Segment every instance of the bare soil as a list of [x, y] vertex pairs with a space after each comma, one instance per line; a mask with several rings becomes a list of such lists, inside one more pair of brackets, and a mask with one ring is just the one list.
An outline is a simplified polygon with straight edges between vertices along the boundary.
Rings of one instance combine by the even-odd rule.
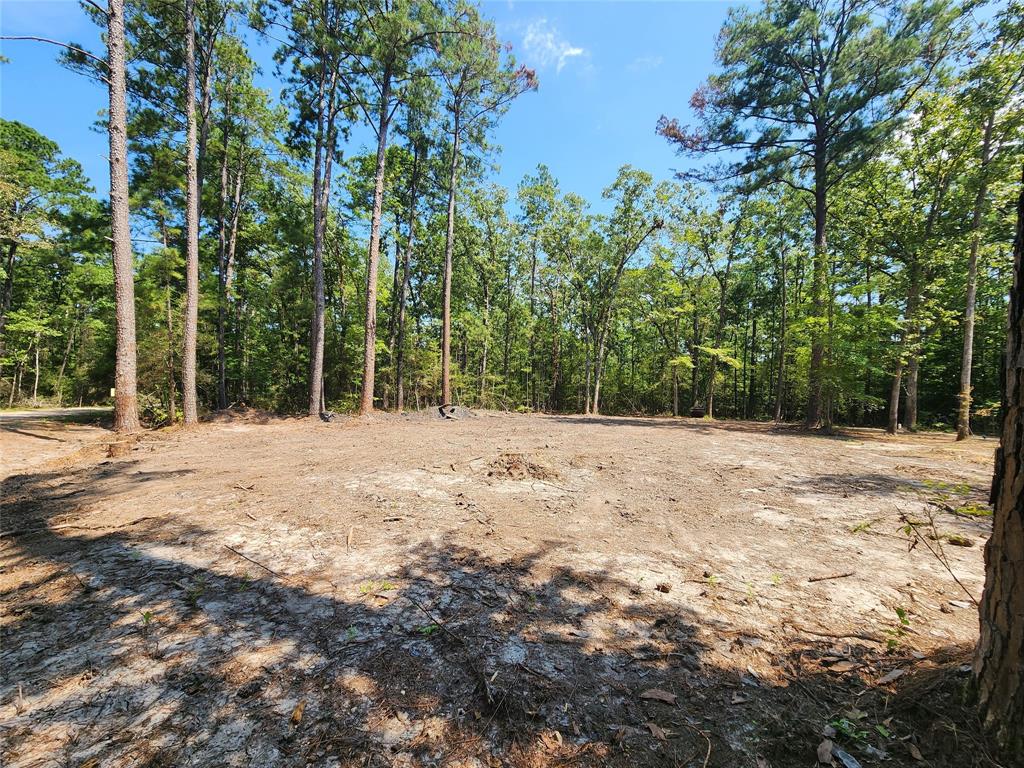
[[[32, 458], [24, 429], [3, 431], [4, 456], [0, 718], [5, 766], [719, 766], [813, 766], [821, 751], [838, 766], [994, 766], [959, 700], [977, 630], [975, 607], [983, 582], [982, 548], [991, 524], [983, 514], [995, 442], [929, 434], [891, 438], [865, 429], [828, 437], [760, 424], [678, 419], [556, 417], [494, 414], [446, 420], [412, 415], [315, 422], [250, 413], [224, 414], [196, 429], [152, 432], [113, 459], [107, 433]], [[54, 422], [44, 434], [61, 440], [72, 427]]]

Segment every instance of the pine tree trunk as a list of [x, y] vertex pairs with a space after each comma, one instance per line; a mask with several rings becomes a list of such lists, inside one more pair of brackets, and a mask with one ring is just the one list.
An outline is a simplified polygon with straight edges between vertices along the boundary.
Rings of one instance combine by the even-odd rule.
[[183, 361], [183, 401], [184, 421], [186, 425], [198, 423], [196, 379], [199, 288], [198, 193], [197, 146], [195, 48], [195, 0], [185, 0], [186, 46], [185, 60], [186, 76], [185, 100], [186, 112], [186, 291]]
[[442, 404], [450, 404], [452, 396], [450, 378], [451, 314], [451, 289], [453, 265], [454, 234], [456, 210], [456, 191], [460, 138], [460, 117], [457, 111], [454, 116], [454, 125], [452, 154], [449, 177], [449, 189], [443, 283], [442, 344], [441, 354], [442, 358]]
[[332, 73], [329, 83], [326, 63], [322, 65], [318, 89], [318, 118], [314, 164], [313, 197], [313, 313], [310, 338], [308, 416], [315, 417], [319, 416], [322, 400], [325, 327], [324, 246], [332, 164], [335, 141], [334, 128], [334, 94], [336, 73]]
[[551, 409], [557, 411], [561, 410], [561, 340], [559, 331], [558, 308], [558, 302], [560, 298], [560, 291], [558, 297], [553, 290], [550, 295], [550, 304], [552, 332], [551, 366], [552, 370], [550, 387]]
[[73, 345], [76, 330], [75, 323], [77, 319], [76, 315], [69, 330], [68, 339], [62, 359], [58, 374], [55, 390], [58, 408], [62, 405], [63, 397], [62, 386], [67, 364], [69, 360]]
[[218, 275], [217, 350], [218, 372], [218, 410], [227, 408], [225, 331], [226, 317], [226, 293], [228, 206], [230, 192], [229, 187], [228, 160], [229, 138], [229, 115], [227, 106], [230, 102], [230, 89], [228, 86], [226, 98], [225, 118], [222, 130], [222, 160], [221, 158], [218, 222]]
[[136, 338], [134, 292], [134, 267], [130, 235], [127, 148], [124, 0], [109, 0], [107, 37], [109, 74], [109, 123], [110, 204], [112, 227], [112, 258], [115, 288], [115, 309], [116, 323], [114, 429], [120, 433], [133, 433], [139, 430], [136, 376]]
[[981, 722], [1008, 758], [1010, 765], [1020, 765], [1024, 750], [1024, 427], [1024, 252], [1024, 182], [1023, 178], [1017, 208], [1017, 224], [1014, 248], [1014, 276], [1010, 299], [1008, 336], [1005, 354], [1002, 436], [997, 455], [992, 491], [993, 531], [985, 549], [986, 581], [980, 609], [980, 635], [973, 666]]
[[420, 150], [418, 144], [414, 148], [408, 217], [408, 237], [402, 260], [402, 277], [399, 290], [395, 372], [396, 410], [400, 412], [404, 409], [404, 357], [406, 314], [406, 298], [409, 288], [411, 255], [414, 247], [420, 161]]
[[672, 413], [673, 417], [679, 417], [679, 383], [678, 366], [672, 365]]
[[991, 159], [990, 155], [995, 112], [989, 114], [985, 124], [982, 143], [980, 171], [981, 177], [973, 208], [971, 229], [972, 235], [969, 257], [964, 322], [964, 331], [958, 404], [957, 432], [956, 441], [962, 441], [971, 435], [970, 422], [974, 334], [978, 272], [978, 262], [981, 240], [981, 227], [984, 205], [987, 194], [987, 169]]
[[[816, 152], [815, 197], [814, 217], [815, 223], [815, 234], [812, 265], [812, 319], [820, 321], [825, 315], [826, 280], [827, 272], [827, 243], [826, 228], [827, 206], [824, 167], [824, 148]], [[811, 328], [811, 353], [809, 375], [808, 397], [805, 415], [805, 429], [818, 429], [822, 423], [822, 398], [824, 382], [825, 339], [818, 324]]]
[[386, 70], [384, 75], [377, 131], [378, 140], [367, 272], [365, 312], [363, 378], [360, 405], [360, 414], [365, 415], [373, 412], [374, 402], [376, 350], [377, 304], [377, 289], [380, 249], [380, 236], [390, 108], [390, 71]]
[[899, 404], [902, 384], [903, 366], [903, 362], [898, 362], [897, 366], [892, 378], [889, 401], [887, 428], [886, 430], [888, 434], [895, 435], [898, 429], [898, 424]]
[[40, 374], [40, 349], [41, 333], [37, 332], [35, 340], [34, 369], [33, 389], [31, 402], [33, 407], [38, 406], [38, 386]]
[[11, 305], [13, 290], [13, 276], [15, 264], [15, 257], [18, 243], [14, 241], [8, 243], [5, 262], [5, 278], [0, 293], [0, 367], [6, 351], [5, 336], [6, 319]]
[[166, 320], [168, 348], [167, 352], [168, 402], [168, 419], [170, 424], [174, 424], [177, 418], [176, 409], [176, 395], [174, 349], [172, 303], [170, 279], [168, 279], [166, 290]]

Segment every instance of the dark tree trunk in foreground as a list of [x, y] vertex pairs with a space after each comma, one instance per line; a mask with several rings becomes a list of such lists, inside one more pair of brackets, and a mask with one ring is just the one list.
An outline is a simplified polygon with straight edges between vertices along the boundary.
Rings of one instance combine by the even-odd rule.
[[986, 582], [980, 609], [980, 636], [974, 661], [976, 690], [982, 723], [1014, 766], [1024, 762], [1024, 252], [1024, 182], [1023, 178], [1018, 202], [1016, 237], [1014, 247], [1014, 275], [1009, 314], [1009, 332], [1006, 346], [1002, 436], [997, 454], [991, 501], [994, 508], [993, 531], [985, 550]]
[[198, 193], [198, 174], [196, 150], [197, 133], [195, 97], [196, 91], [195, 56], [195, 35], [194, 0], [186, 0], [185, 8], [186, 40], [186, 53], [185, 57], [186, 79], [185, 97], [187, 134], [186, 139], [186, 294], [182, 383], [183, 387], [183, 414], [185, 425], [197, 423], [196, 358], [199, 292]]
[[139, 430], [136, 379], [136, 339], [134, 293], [134, 269], [129, 224], [128, 168], [127, 159], [125, 52], [124, 0], [110, 0], [108, 8], [109, 122], [110, 199], [112, 226], [112, 255], [115, 289], [116, 327], [114, 425], [116, 432], [130, 433]]

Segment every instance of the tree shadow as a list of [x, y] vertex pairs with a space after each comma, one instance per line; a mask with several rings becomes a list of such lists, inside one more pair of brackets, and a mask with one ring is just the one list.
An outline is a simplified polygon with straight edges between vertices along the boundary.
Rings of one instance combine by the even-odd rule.
[[847, 441], [857, 439], [840, 431], [827, 432], [819, 430], [807, 430], [795, 425], [745, 420], [660, 416], [566, 415], [551, 414], [542, 417], [563, 423], [582, 426], [633, 427], [656, 428], [708, 434], [727, 432], [779, 436], [806, 439]]
[[[3, 564], [19, 583], [5, 593], [6, 616], [1, 631], [4, 764], [176, 766], [236, 765], [409, 766], [755, 766], [759, 756], [775, 767], [811, 764], [824, 727], [841, 730], [833, 738], [869, 766], [887, 748], [890, 765], [915, 765], [903, 741], [884, 738], [877, 725], [918, 745], [933, 765], [993, 765], [959, 721], [960, 742], [935, 749], [919, 737], [919, 721], [889, 711], [890, 686], [878, 682], [880, 670], [918, 664], [914, 657], [843, 639], [793, 637], [781, 652], [733, 629], [726, 618], [710, 619], [671, 597], [672, 585], [643, 590], [606, 570], [539, 565], [556, 543], [543, 541], [527, 552], [498, 558], [471, 547], [426, 541], [409, 548], [401, 567], [378, 570], [370, 558], [358, 583], [334, 578], [330, 563], [293, 572], [263, 564], [243, 542], [227, 548], [210, 529], [166, 515], [143, 517], [116, 530], [71, 531], [60, 524], [70, 487], [76, 501], [105, 499], [95, 481], [105, 473], [116, 475], [112, 488], [147, 481], [130, 460], [62, 473], [35, 473], [12, 478], [5, 493]], [[934, 664], [949, 679], [961, 665], [956, 658]], [[854, 666], [838, 674], [838, 660]]]

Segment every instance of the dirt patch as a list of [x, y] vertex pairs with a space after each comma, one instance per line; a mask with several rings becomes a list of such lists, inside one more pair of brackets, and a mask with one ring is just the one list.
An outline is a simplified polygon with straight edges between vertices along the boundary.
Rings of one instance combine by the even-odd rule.
[[501, 454], [488, 464], [487, 476], [505, 479], [518, 480], [534, 479], [541, 480], [553, 480], [560, 479], [559, 473], [553, 468], [537, 461], [522, 453], [506, 452]]
[[916, 520], [932, 547], [954, 535], [982, 544], [990, 524], [979, 512], [988, 482], [990, 442], [925, 435], [883, 440], [872, 434], [829, 437], [774, 432], [765, 425], [681, 419], [543, 417], [481, 413], [476, 419], [237, 420], [148, 434], [122, 458], [92, 453], [25, 469], [5, 480], [0, 585], [5, 610], [0, 620], [0, 732], [4, 765], [347, 766], [775, 766], [811, 765], [824, 735], [865, 766], [919, 766], [911, 745], [933, 766], [994, 766], [954, 693], [966, 680], [965, 656], [977, 637], [976, 599], [983, 584], [982, 547], [944, 546], [947, 563], [964, 587], [906, 529], [905, 517]]

